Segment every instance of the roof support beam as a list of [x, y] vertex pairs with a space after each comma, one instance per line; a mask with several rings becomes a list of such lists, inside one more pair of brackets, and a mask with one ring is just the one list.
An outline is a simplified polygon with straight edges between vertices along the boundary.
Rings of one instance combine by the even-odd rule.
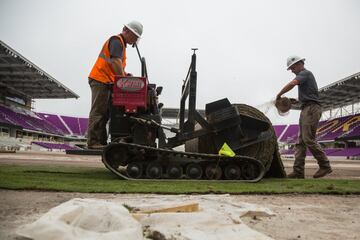
[[331, 92], [336, 92], [340, 93], [349, 94], [349, 91], [338, 89], [335, 88], [327, 90]]
[[360, 89], [360, 85], [351, 84], [347, 84], [345, 85], [353, 88]]
[[13, 72], [9, 71], [5, 72], [6, 71], [0, 71], [0, 76], [16, 76], [33, 75], [42, 75], [44, 74], [40, 72], [26, 71], [19, 71]]
[[21, 68], [26, 67], [28, 68], [31, 67], [24, 64], [12, 63], [11, 63], [0, 63], [0, 68]]
[[1, 53], [0, 56], [0, 58], [14, 58], [14, 56], [13, 55], [5, 54]]
[[4, 87], [12, 92], [16, 94], [18, 94], [23, 97], [28, 98], [29, 98], [29, 95], [24, 93], [23, 91], [20, 91], [11, 87], [7, 85], [5, 85], [0, 82], [0, 87]]

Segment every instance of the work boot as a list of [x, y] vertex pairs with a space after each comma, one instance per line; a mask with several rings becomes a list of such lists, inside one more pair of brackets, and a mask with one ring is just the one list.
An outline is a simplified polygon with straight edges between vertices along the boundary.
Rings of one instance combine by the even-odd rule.
[[332, 172], [332, 168], [330, 167], [320, 167], [320, 168], [313, 176], [313, 178], [317, 178], [324, 177], [326, 175], [331, 173]]
[[98, 144], [92, 144], [94, 145], [90, 145], [89, 144], [88, 149], [100, 150], [106, 147], [106, 145]]
[[298, 179], [303, 179], [305, 178], [304, 173], [300, 174], [302, 173], [293, 172], [289, 174], [288, 173], [287, 178]]

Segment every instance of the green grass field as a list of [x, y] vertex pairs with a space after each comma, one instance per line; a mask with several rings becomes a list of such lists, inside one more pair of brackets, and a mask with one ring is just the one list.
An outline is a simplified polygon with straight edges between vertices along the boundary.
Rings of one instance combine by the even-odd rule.
[[360, 180], [317, 179], [294, 180], [292, 179], [264, 179], [257, 183], [236, 183], [232, 182], [222, 183], [210, 181], [164, 181], [160, 182], [150, 181], [129, 181], [121, 180], [116, 176], [104, 168], [76, 167], [50, 166], [38, 166], [0, 165], [0, 188], [4, 189], [25, 190], [42, 190], [93, 193], [151, 193], [174, 194], [199, 193], [204, 194], [210, 193], [253, 194], [273, 194], [296, 193], [344, 194], [360, 194]]

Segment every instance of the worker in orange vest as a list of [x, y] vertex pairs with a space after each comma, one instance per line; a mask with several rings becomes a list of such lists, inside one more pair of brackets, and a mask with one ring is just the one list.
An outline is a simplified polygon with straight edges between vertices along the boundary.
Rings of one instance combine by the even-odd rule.
[[109, 118], [108, 107], [108, 103], [111, 91], [109, 83], [113, 83], [116, 75], [126, 76], [125, 68], [126, 66], [126, 50], [127, 44], [131, 45], [137, 42], [141, 36], [143, 31], [143, 27], [142, 24], [136, 21], [132, 21], [125, 25], [122, 32], [118, 35], [113, 36], [108, 39], [103, 46], [101, 51], [89, 75], [89, 83], [91, 90], [92, 97], [91, 98], [91, 107], [89, 117], [87, 140], [87, 145], [89, 149], [102, 149], [107, 143], [107, 138], [106, 125]]

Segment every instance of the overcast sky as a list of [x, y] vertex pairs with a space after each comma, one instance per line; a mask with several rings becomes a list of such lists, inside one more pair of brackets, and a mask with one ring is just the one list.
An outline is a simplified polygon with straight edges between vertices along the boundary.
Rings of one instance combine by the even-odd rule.
[[[154, 0], [130, 1], [50, 0], [0, 0], [0, 39], [80, 96], [80, 99], [56, 100], [36, 100], [35, 111], [82, 117], [87, 117], [90, 106], [90, 89], [86, 79], [104, 42], [112, 35], [120, 33], [124, 24], [132, 20], [143, 22], [144, 30], [139, 46], [141, 53], [146, 58], [150, 82], [155, 83], [164, 87], [160, 100], [168, 107], [178, 107], [182, 83], [190, 63], [192, 47], [199, 48], [197, 55], [198, 84], [197, 107], [203, 109], [206, 103], [226, 97], [233, 103], [244, 103], [254, 106], [258, 106], [273, 99], [283, 86], [295, 76], [286, 70], [286, 58], [290, 55], [298, 55], [306, 58], [305, 67], [315, 74], [319, 88], [360, 71], [360, 0], [309, 0], [293, 1], [289, 0], [207, 1], [182, 0], [178, 1]], [[128, 47], [127, 51], [128, 59], [127, 72], [140, 75], [140, 65], [135, 49]], [[298, 111], [284, 117], [277, 116], [272, 108], [268, 115], [274, 123], [297, 123]], [[297, 97], [297, 88], [286, 96]]]

